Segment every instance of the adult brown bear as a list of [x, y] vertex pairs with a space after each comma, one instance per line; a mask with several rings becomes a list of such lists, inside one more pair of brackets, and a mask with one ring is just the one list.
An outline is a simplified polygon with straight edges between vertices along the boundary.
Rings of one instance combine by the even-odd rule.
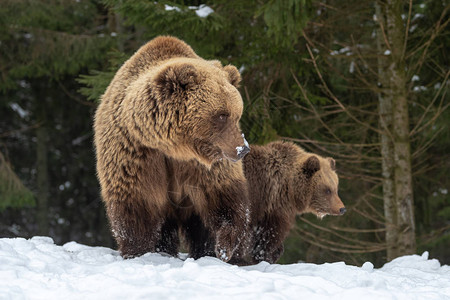
[[178, 226], [190, 226], [189, 216], [194, 213], [200, 217], [202, 224], [212, 233], [215, 244], [215, 255], [227, 262], [247, 233], [249, 208], [247, 187], [240, 159], [250, 150], [238, 126], [243, 108], [243, 102], [237, 88], [241, 76], [234, 66], [223, 66], [217, 61], [208, 61], [201, 58], [185, 43], [173, 37], [158, 37], [141, 47], [118, 71], [102, 97], [96, 113], [94, 126], [98, 176], [105, 205], [112, 230], [122, 256], [133, 257], [149, 252], [165, 252], [176, 256], [178, 247]]

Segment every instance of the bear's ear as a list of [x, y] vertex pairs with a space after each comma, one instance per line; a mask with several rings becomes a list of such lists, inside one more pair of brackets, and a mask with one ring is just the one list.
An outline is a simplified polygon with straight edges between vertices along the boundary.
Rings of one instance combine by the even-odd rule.
[[218, 60], [211, 60], [207, 61], [209, 62], [214, 66], [220, 69], [222, 69], [223, 68], [222, 63]]
[[185, 63], [183, 64], [178, 64], [169, 66], [165, 68], [156, 76], [155, 83], [160, 93], [165, 96], [171, 96], [175, 92], [182, 92], [190, 89], [194, 87], [200, 83], [200, 75], [194, 66], [190, 64]]
[[334, 171], [336, 171], [336, 163], [334, 159], [330, 157], [328, 157], [327, 160], [329, 161], [331, 169]]
[[304, 174], [309, 178], [313, 176], [316, 172], [320, 170], [320, 163], [319, 159], [315, 156], [310, 156], [305, 162], [302, 169]]
[[239, 87], [239, 84], [241, 80], [241, 76], [238, 70], [235, 66], [229, 65], [228, 65], [224, 67], [224, 70], [227, 72], [229, 81], [231, 84], [237, 88]]

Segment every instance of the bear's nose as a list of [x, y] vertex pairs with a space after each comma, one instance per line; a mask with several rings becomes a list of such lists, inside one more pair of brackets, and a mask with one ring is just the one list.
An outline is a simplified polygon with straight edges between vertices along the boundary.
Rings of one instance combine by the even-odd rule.
[[240, 159], [242, 159], [246, 154], [250, 152], [250, 148], [247, 146], [245, 145], [241, 147], [236, 147], [240, 149], [237, 149], [237, 154]]
[[346, 208], [344, 207], [342, 208], [340, 208], [339, 213], [340, 211], [340, 215], [341, 215], [345, 214], [346, 210]]

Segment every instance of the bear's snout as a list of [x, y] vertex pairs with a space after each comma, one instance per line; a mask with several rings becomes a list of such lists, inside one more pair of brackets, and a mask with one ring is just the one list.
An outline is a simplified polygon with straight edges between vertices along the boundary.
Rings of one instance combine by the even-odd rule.
[[346, 211], [346, 209], [343, 203], [339, 197], [340, 196], [334, 195], [331, 200], [331, 215], [335, 215], [335, 216], [339, 215], [343, 215]]
[[[232, 144], [228, 144], [224, 151], [223, 152], [225, 158], [231, 160], [229, 161], [235, 162], [240, 160], [245, 157], [244, 156], [250, 152], [250, 147], [244, 136], [245, 135], [241, 133], [240, 132], [238, 137], [237, 135], [233, 142], [238, 142], [236, 146], [236, 143]], [[228, 148], [230, 146], [233, 148]]]

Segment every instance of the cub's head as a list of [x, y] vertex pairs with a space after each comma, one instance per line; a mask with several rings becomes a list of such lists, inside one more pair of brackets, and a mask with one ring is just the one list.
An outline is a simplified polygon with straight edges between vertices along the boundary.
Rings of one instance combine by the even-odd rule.
[[338, 188], [339, 180], [336, 171], [336, 165], [334, 159], [330, 158], [324, 158], [314, 155], [310, 155], [303, 163], [301, 170], [306, 186], [306, 190], [309, 195], [305, 198], [309, 199], [305, 212], [310, 212], [321, 218], [327, 215], [343, 215], [346, 211], [345, 207], [338, 195]]
[[143, 79], [144, 90], [140, 94], [140, 100], [136, 100], [134, 109], [138, 106], [144, 111], [138, 127], [144, 127], [143, 135], [151, 144], [153, 139], [158, 140], [157, 148], [169, 156], [184, 160], [194, 159], [207, 166], [218, 160], [226, 159], [237, 162], [249, 152], [249, 147], [239, 127], [239, 122], [243, 109], [243, 101], [237, 89], [240, 79], [240, 74], [234, 66], [223, 66], [218, 62], [187, 58], [177, 58], [169, 60], [155, 68], [147, 78]]

